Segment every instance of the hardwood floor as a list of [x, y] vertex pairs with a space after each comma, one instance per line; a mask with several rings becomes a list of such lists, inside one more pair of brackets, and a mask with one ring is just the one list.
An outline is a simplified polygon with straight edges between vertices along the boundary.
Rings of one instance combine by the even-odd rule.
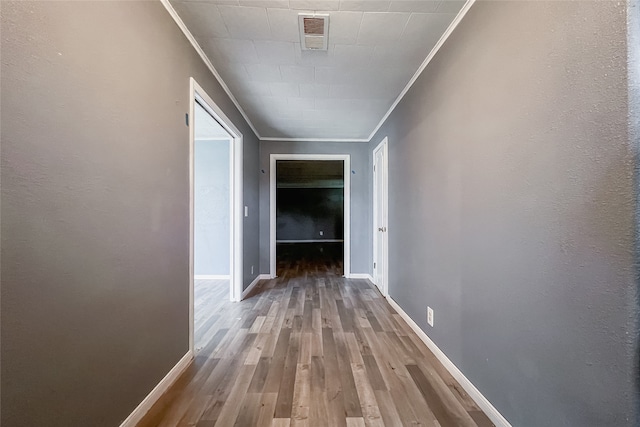
[[194, 282], [194, 346], [196, 353], [198, 352], [208, 343], [218, 330], [216, 326], [220, 317], [224, 312], [225, 306], [230, 304], [230, 287], [229, 280], [196, 279]]
[[315, 273], [317, 274], [322, 273], [343, 276], [343, 243], [292, 243], [276, 244], [277, 261], [276, 266], [277, 277], [291, 277], [303, 274]]
[[192, 365], [170, 390], [152, 409], [139, 426], [339, 426], [343, 427], [368, 426], [493, 426], [490, 421], [374, 287], [367, 280], [348, 280], [335, 274], [336, 269], [316, 268], [311, 271], [290, 267], [281, 277], [260, 283], [250, 297], [239, 303], [215, 300], [216, 313], [210, 313], [198, 330], [203, 341]]

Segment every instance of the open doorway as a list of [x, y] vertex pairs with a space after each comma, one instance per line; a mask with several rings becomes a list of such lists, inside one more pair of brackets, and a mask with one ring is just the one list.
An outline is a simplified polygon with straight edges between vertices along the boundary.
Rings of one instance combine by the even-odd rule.
[[320, 272], [343, 276], [349, 273], [349, 156], [339, 155], [272, 155], [271, 170], [271, 273], [272, 277], [288, 274], [298, 274], [306, 272]]
[[241, 263], [242, 189], [241, 177], [242, 171], [241, 149], [242, 137], [240, 133], [192, 78], [191, 83], [192, 104], [190, 110], [190, 186], [191, 202], [190, 293], [190, 347], [195, 351], [204, 346], [210, 338], [207, 329], [229, 301], [240, 301], [242, 289]]

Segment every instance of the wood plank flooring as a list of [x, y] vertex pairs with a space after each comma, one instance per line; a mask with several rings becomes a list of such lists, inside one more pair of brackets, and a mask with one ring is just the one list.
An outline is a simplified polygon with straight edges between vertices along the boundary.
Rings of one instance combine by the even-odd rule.
[[470, 426], [485, 427], [493, 425], [402, 319], [368, 281], [343, 279], [331, 267], [309, 268], [304, 269], [299, 266], [288, 266], [277, 279], [261, 282], [250, 297], [239, 303], [228, 303], [228, 295], [218, 301], [212, 288], [198, 295], [205, 299], [195, 299], [201, 310], [210, 305], [212, 311], [203, 313], [197, 320], [196, 329], [198, 348], [194, 362], [172, 388], [152, 409], [139, 426], [192, 426], [201, 427], [224, 426], [333, 426], [344, 427], [367, 426], [435, 426], [447, 427]]
[[230, 296], [230, 287], [229, 280], [196, 279], [194, 282], [194, 346], [197, 353], [210, 342], [212, 338], [218, 330], [216, 326], [220, 316], [224, 314], [225, 307], [230, 304], [229, 300]]
[[317, 243], [298, 243], [276, 244], [276, 251], [277, 254], [276, 273], [279, 277], [314, 273], [318, 274], [323, 272], [328, 274], [343, 276], [343, 243]]

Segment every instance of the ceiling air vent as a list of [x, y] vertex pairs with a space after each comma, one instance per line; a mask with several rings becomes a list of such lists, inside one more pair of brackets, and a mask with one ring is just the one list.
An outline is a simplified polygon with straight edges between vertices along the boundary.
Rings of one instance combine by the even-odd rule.
[[327, 50], [328, 42], [328, 33], [329, 15], [323, 14], [298, 14], [302, 50]]

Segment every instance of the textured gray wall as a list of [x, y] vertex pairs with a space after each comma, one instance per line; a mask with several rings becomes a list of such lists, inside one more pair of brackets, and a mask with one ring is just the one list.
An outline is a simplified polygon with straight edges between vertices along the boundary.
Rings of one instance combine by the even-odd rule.
[[[188, 283], [189, 223], [188, 132], [184, 117], [189, 105], [189, 77], [193, 76], [244, 134], [244, 199], [251, 212], [258, 212], [258, 141], [160, 2], [2, 2], [1, 134], [2, 340], [2, 426], [118, 426], [188, 350]], [[258, 215], [245, 219], [244, 237], [245, 283], [251, 282], [246, 266], [258, 262]]]
[[640, 333], [640, 300], [638, 287], [640, 283], [640, 265], [639, 261], [640, 255], [640, 198], [637, 191], [640, 187], [640, 166], [637, 161], [640, 157], [640, 0], [630, 0], [628, 4], [627, 32], [629, 103], [629, 117], [631, 146], [634, 151], [636, 160], [635, 167], [636, 213], [635, 226], [636, 286], [629, 290], [628, 300], [633, 304], [632, 308], [629, 312], [629, 323], [633, 325], [632, 332], [628, 338], [628, 356], [635, 362], [633, 366], [635, 377], [634, 385], [635, 410], [634, 417], [635, 425], [640, 425], [640, 381], [638, 372], [640, 371], [640, 343], [637, 338]]
[[[194, 269], [195, 275], [230, 275], [230, 147], [231, 141], [195, 140], [194, 191]], [[197, 114], [194, 124], [197, 126]]]
[[[634, 178], [635, 148], [631, 146], [627, 124], [626, 4], [613, 2], [480, 2], [475, 4], [371, 142], [373, 148], [385, 135], [389, 137], [390, 187], [389, 196], [390, 294], [514, 426], [547, 426], [614, 427], [634, 425], [636, 329], [633, 321], [637, 315], [634, 262], [635, 198]], [[426, 305], [435, 309], [435, 328], [426, 326]]]
[[371, 185], [372, 175], [372, 154], [368, 144], [364, 143], [330, 142], [279, 142], [270, 141], [260, 143], [260, 271], [266, 274], [270, 271], [269, 255], [270, 251], [269, 236], [270, 213], [269, 200], [270, 154], [349, 154], [351, 162], [351, 182], [351, 273], [371, 273], [372, 267], [372, 189]]

